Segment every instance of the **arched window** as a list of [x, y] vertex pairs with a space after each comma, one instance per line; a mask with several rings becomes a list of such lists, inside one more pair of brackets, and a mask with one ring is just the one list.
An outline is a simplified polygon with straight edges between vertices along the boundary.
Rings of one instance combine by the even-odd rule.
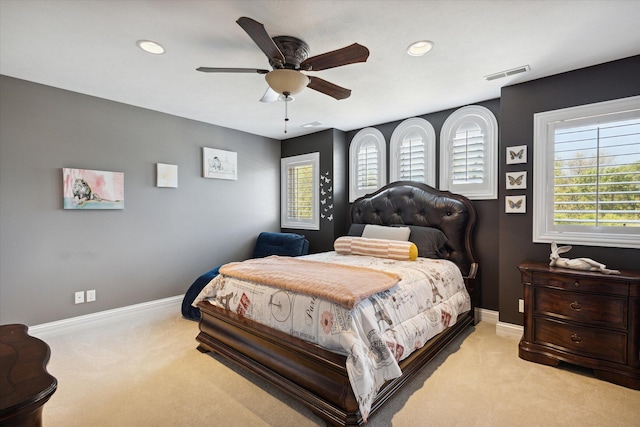
[[351, 202], [358, 198], [375, 191], [386, 184], [386, 142], [381, 132], [374, 128], [365, 128], [358, 132], [354, 137], [350, 145], [350, 149], [349, 153], [350, 163], [349, 171], [350, 177], [350, 183], [349, 200]]
[[498, 129], [496, 117], [487, 108], [479, 106], [467, 106], [457, 110], [448, 117], [442, 128], [440, 142], [440, 189], [462, 194], [471, 199], [497, 199], [497, 165]]
[[390, 152], [390, 171], [391, 181], [407, 180], [421, 182], [435, 187], [436, 178], [435, 131], [433, 127], [427, 120], [420, 118], [410, 118], [398, 125], [392, 134]]

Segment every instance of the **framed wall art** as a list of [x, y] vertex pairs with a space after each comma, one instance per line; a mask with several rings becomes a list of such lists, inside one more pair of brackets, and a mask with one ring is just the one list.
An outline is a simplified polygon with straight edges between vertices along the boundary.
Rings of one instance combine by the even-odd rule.
[[157, 167], [156, 176], [157, 180], [156, 187], [177, 188], [178, 186], [178, 166], [174, 165], [161, 163], [157, 163]]
[[231, 180], [237, 180], [237, 153], [235, 152], [228, 151], [205, 147], [203, 147], [203, 177], [207, 178], [211, 178]]
[[124, 173], [83, 169], [63, 168], [63, 209], [124, 209]]
[[526, 195], [519, 195], [517, 196], [505, 196], [505, 213], [526, 213]]
[[520, 145], [518, 146], [506, 147], [506, 164], [520, 164], [527, 163], [527, 145]]
[[527, 171], [520, 171], [518, 172], [506, 172], [506, 190], [517, 189], [527, 189]]

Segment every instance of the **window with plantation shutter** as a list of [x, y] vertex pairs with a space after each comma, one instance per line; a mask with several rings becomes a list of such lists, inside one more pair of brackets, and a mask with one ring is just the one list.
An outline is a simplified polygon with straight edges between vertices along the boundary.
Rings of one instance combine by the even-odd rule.
[[464, 195], [471, 199], [497, 199], [497, 156], [498, 134], [497, 121], [491, 111], [484, 107], [478, 106], [467, 106], [457, 110], [449, 116], [443, 125], [440, 141], [441, 146], [440, 163], [440, 189]]
[[358, 198], [375, 191], [386, 184], [386, 145], [384, 137], [381, 132], [374, 128], [365, 128], [358, 132], [354, 137], [350, 146], [350, 166], [349, 170], [350, 178], [350, 188], [349, 197], [351, 202]]
[[404, 121], [396, 127], [391, 137], [390, 160], [390, 169], [391, 181], [407, 180], [421, 182], [435, 187], [435, 132], [433, 126], [426, 120], [419, 118], [412, 118]]
[[554, 242], [636, 248], [640, 247], [640, 96], [536, 114], [534, 118], [534, 242]]
[[306, 229], [315, 230], [319, 229], [319, 204], [318, 200], [319, 184], [319, 152], [304, 155], [289, 157], [281, 159], [281, 228], [287, 228]]

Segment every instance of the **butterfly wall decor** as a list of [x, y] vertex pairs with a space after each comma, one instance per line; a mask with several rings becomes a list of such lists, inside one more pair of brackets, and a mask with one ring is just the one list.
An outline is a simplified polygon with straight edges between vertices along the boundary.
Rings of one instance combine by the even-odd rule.
[[521, 171], [517, 172], [506, 172], [506, 190], [513, 189], [526, 189], [527, 185], [527, 175], [526, 171]]
[[516, 164], [527, 163], [527, 145], [522, 145], [518, 146], [506, 147], [506, 164]]
[[505, 213], [526, 213], [526, 195], [520, 195], [518, 196], [505, 196]]

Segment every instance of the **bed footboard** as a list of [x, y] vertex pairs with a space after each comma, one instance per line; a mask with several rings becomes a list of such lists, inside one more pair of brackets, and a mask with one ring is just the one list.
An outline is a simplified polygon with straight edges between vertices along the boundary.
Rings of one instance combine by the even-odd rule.
[[[276, 331], [205, 302], [201, 302], [197, 305], [201, 309], [200, 332], [196, 339], [200, 343], [198, 349], [203, 352], [212, 351], [260, 376], [301, 402], [329, 424], [339, 426], [355, 426], [364, 424], [346, 372], [346, 357], [328, 351], [318, 346]], [[394, 395], [451, 341], [473, 323], [472, 311], [460, 315], [456, 324], [430, 340], [426, 345], [401, 362], [402, 376], [386, 383], [379, 392], [372, 406], [370, 417], [390, 398]]]

